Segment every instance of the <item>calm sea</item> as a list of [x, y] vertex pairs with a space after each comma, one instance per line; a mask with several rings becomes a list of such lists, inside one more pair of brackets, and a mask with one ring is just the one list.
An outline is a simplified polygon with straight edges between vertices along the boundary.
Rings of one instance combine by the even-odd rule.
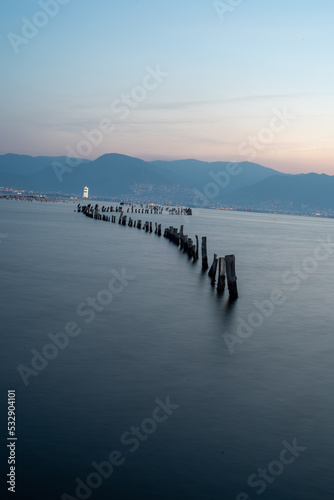
[[[74, 203], [34, 203], [0, 200], [1, 329], [1, 357], [2, 499], [6, 497], [5, 475], [7, 471], [6, 426], [7, 389], [16, 389], [16, 499], [46, 500], [80, 498], [130, 500], [241, 500], [260, 498], [264, 500], [328, 500], [334, 497], [333, 471], [334, 465], [334, 316], [333, 293], [334, 271], [333, 220], [194, 209], [194, 216], [139, 216], [144, 220], [158, 221], [163, 227], [184, 225], [185, 234], [208, 237], [209, 262], [214, 252], [221, 256], [233, 253], [236, 257], [239, 299], [230, 304], [227, 293], [219, 297], [198, 263], [193, 264], [173, 243], [143, 231], [89, 219], [76, 212]], [[49, 334], [57, 335], [65, 329], [76, 336], [57, 336], [68, 345], [54, 348]], [[34, 358], [44, 351], [50, 359]]]

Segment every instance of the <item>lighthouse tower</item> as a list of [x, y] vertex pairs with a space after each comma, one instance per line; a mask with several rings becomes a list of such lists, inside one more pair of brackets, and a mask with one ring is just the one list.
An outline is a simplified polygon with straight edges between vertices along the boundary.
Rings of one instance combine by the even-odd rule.
[[83, 194], [83, 198], [89, 199], [88, 198], [88, 194], [89, 190], [87, 186], [85, 186], [84, 189]]

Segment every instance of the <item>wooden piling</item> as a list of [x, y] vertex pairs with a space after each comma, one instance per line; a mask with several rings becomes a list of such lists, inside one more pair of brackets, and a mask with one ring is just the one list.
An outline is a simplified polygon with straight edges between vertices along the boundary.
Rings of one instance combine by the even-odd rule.
[[217, 256], [218, 255], [214, 254], [213, 262], [210, 269], [208, 273], [209, 277], [211, 277], [211, 283], [213, 286], [216, 280], [216, 275], [217, 265], [218, 261]]
[[202, 255], [202, 270], [204, 271], [208, 269], [207, 250], [207, 239], [206, 237], [202, 237], [202, 243], [201, 247]]
[[188, 238], [187, 243], [187, 254], [190, 259], [192, 256], [193, 246], [193, 242], [191, 238]]
[[172, 240], [175, 245], [179, 246], [179, 235], [178, 230], [177, 228], [173, 228]]
[[235, 271], [235, 256], [233, 255], [227, 255], [225, 256], [226, 268], [226, 273], [228, 286], [230, 297], [230, 298], [234, 299], [238, 298], [237, 281], [237, 279]]
[[183, 250], [186, 254], [188, 247], [188, 235], [184, 235], [183, 238]]
[[218, 293], [222, 293], [223, 292], [225, 288], [225, 284], [226, 268], [225, 258], [221, 257], [220, 256], [218, 263], [219, 264], [218, 269], [218, 276], [217, 291]]
[[180, 228], [180, 248], [183, 249], [184, 245], [184, 225], [181, 225]]
[[193, 244], [191, 252], [191, 255], [193, 259], [193, 263], [194, 262], [197, 260], [196, 255], [196, 246], [197, 245]]

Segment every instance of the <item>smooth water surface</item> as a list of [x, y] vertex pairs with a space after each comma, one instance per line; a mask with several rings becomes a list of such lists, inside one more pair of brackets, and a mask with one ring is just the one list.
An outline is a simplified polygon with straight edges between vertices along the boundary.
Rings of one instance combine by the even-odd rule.
[[[231, 304], [227, 291], [218, 297], [199, 261], [193, 264], [177, 247], [165, 239], [133, 228], [92, 220], [76, 212], [74, 203], [34, 203], [0, 200], [1, 346], [2, 427], [6, 428], [6, 389], [17, 389], [17, 499], [60, 499], [65, 492], [75, 499], [76, 477], [84, 481], [95, 470], [91, 462], [105, 462], [112, 451], [118, 449], [125, 461], [90, 494], [81, 489], [82, 498], [130, 500], [231, 500], [248, 498], [322, 500], [334, 498], [332, 471], [334, 467], [333, 393], [334, 371], [333, 306], [334, 248], [320, 249], [320, 241], [331, 241], [334, 220], [194, 209], [194, 216], [144, 215], [131, 217], [160, 222], [163, 227], [184, 225], [185, 234], [207, 236], [210, 265], [214, 252], [221, 256], [233, 253], [236, 257], [239, 299]], [[76, 322], [81, 331], [39, 371], [29, 377], [26, 386], [17, 369], [19, 364], [32, 368], [33, 348], [40, 353], [50, 341], [48, 334], [62, 333], [69, 322]], [[292, 445], [294, 438], [303, 450], [290, 464], [272, 466], [268, 481], [247, 485], [248, 478], [278, 459], [286, 441]], [[158, 400], [165, 402], [168, 396], [174, 408], [168, 418], [152, 427], [152, 415]], [[121, 436], [143, 423], [147, 431], [137, 445], [121, 443]], [[127, 277], [115, 283], [111, 303], [104, 291], [117, 272]], [[98, 297], [106, 304], [96, 312], [86, 301]], [[274, 295], [280, 298], [280, 304], [267, 303]], [[5, 468], [6, 452], [4, 444], [1, 451]]]

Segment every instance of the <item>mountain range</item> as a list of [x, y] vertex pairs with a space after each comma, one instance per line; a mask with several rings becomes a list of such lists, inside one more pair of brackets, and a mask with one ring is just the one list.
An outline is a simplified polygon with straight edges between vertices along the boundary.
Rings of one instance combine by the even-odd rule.
[[334, 176], [313, 173], [293, 175], [285, 174], [259, 164], [248, 162], [235, 163], [225, 162], [204, 162], [193, 159], [169, 161], [146, 161], [124, 155], [111, 153], [102, 156], [93, 161], [87, 160], [70, 159], [66, 157], [33, 157], [24, 155], [8, 154], [0, 156], [0, 187], [37, 192], [81, 195], [86, 184], [89, 188], [90, 196], [95, 197], [123, 198], [135, 201], [149, 201], [161, 203], [177, 203], [190, 206], [214, 207], [227, 206], [248, 209], [265, 209], [274, 208], [294, 211], [334, 211]]

